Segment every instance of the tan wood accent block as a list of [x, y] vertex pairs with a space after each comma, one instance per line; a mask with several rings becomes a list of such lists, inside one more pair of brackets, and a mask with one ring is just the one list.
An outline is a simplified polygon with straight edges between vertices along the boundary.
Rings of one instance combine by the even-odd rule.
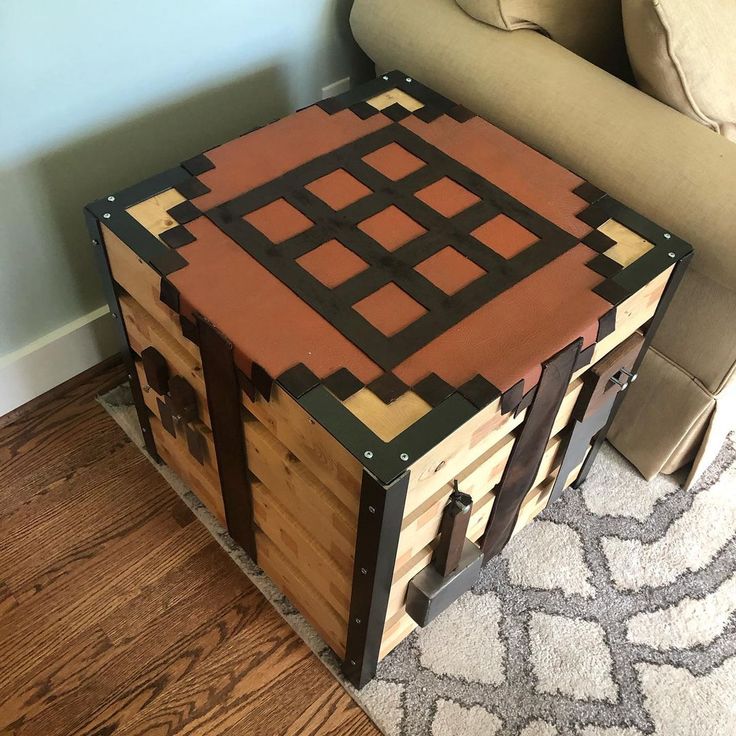
[[273, 541], [259, 529], [255, 529], [259, 565], [277, 586], [294, 604], [325, 641], [336, 653], [339, 657], [344, 657], [347, 632], [347, 623], [324, 599], [289, 561], [288, 556], [281, 551], [279, 544]]
[[[197, 394], [199, 416], [204, 424], [211, 426], [205, 391], [204, 378], [198, 348], [192, 344], [197, 356], [191, 351], [185, 350], [180, 342], [176, 340], [129, 295], [123, 294], [119, 299], [131, 347], [140, 356], [143, 350], [150, 346], [155, 347], [166, 359], [172, 375], [179, 375], [185, 378], [192, 386]], [[146, 385], [145, 374], [142, 385]]]
[[190, 455], [187, 449], [185, 439], [175, 438], [164, 429], [159, 420], [158, 415], [153, 415], [150, 420], [158, 453], [169, 468], [173, 470], [199, 498], [224, 528], [227, 528], [223, 503], [218, 478], [213, 478], [211, 469], [201, 465]]
[[357, 418], [385, 442], [388, 442], [417, 421], [431, 410], [431, 406], [413, 392], [407, 392], [390, 404], [386, 404], [367, 388], [363, 388], [355, 394], [342, 402]]
[[160, 278], [157, 273], [107, 228], [103, 224], [102, 229], [104, 242], [114, 280], [129, 294], [187, 350], [196, 357], [200, 356], [198, 348], [182, 335], [178, 314], [160, 301]]
[[172, 188], [164, 191], [147, 200], [141, 202], [129, 207], [126, 211], [145, 228], [157, 237], [164, 231], [176, 226], [177, 222], [166, 211], [187, 200], [177, 190]]
[[351, 454], [319, 425], [278, 384], [274, 383], [269, 402], [259, 397], [254, 403], [244, 392], [241, 397], [246, 410], [260, 421], [338, 498], [351, 514], [357, 516], [359, 503], [362, 466]]
[[654, 247], [654, 245], [617, 221], [610, 219], [598, 227], [599, 231], [616, 241], [616, 245], [605, 251], [605, 255], [623, 266], [628, 266]]
[[400, 104], [404, 108], [412, 112], [425, 106], [409, 94], [399, 89], [393, 89], [367, 100], [367, 103], [380, 111], [396, 103]]

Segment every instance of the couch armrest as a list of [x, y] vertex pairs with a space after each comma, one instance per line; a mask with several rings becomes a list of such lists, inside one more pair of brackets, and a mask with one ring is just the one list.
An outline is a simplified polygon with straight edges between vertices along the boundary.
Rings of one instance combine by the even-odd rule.
[[487, 118], [495, 124], [579, 174], [645, 216], [693, 244], [696, 251], [692, 267], [730, 291], [736, 291], [736, 145], [591, 64], [538, 33], [525, 30], [506, 32], [476, 21], [460, 9], [453, 0], [356, 0], [350, 21], [357, 41], [381, 69], [398, 68]]

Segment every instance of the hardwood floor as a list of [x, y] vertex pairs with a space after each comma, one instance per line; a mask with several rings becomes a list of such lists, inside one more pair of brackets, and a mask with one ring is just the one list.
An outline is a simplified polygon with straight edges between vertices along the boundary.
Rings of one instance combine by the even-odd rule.
[[312, 653], [239, 570], [158, 473], [93, 398], [98, 392], [122, 379], [122, 366], [116, 365], [58, 392], [0, 429], [0, 732], [4, 736], [95, 736], [151, 734], [295, 736], [299, 734], [377, 736], [375, 727]]

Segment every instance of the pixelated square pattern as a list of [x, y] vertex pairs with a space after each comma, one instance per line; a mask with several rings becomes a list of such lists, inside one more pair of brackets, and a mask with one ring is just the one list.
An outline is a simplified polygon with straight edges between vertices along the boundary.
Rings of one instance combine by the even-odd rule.
[[501, 293], [577, 245], [577, 239], [400, 124], [391, 124], [304, 164], [275, 179], [206, 212], [209, 218], [387, 372]]

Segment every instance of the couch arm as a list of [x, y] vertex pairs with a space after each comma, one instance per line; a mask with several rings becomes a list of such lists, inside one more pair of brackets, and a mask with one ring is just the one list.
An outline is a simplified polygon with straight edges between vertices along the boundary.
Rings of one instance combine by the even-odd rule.
[[472, 19], [451, 0], [355, 0], [351, 20], [355, 38], [381, 70], [398, 68], [478, 113], [575, 172], [655, 222], [693, 244], [696, 251], [693, 267], [729, 291], [736, 291], [736, 145], [591, 64], [533, 30], [502, 31]]

